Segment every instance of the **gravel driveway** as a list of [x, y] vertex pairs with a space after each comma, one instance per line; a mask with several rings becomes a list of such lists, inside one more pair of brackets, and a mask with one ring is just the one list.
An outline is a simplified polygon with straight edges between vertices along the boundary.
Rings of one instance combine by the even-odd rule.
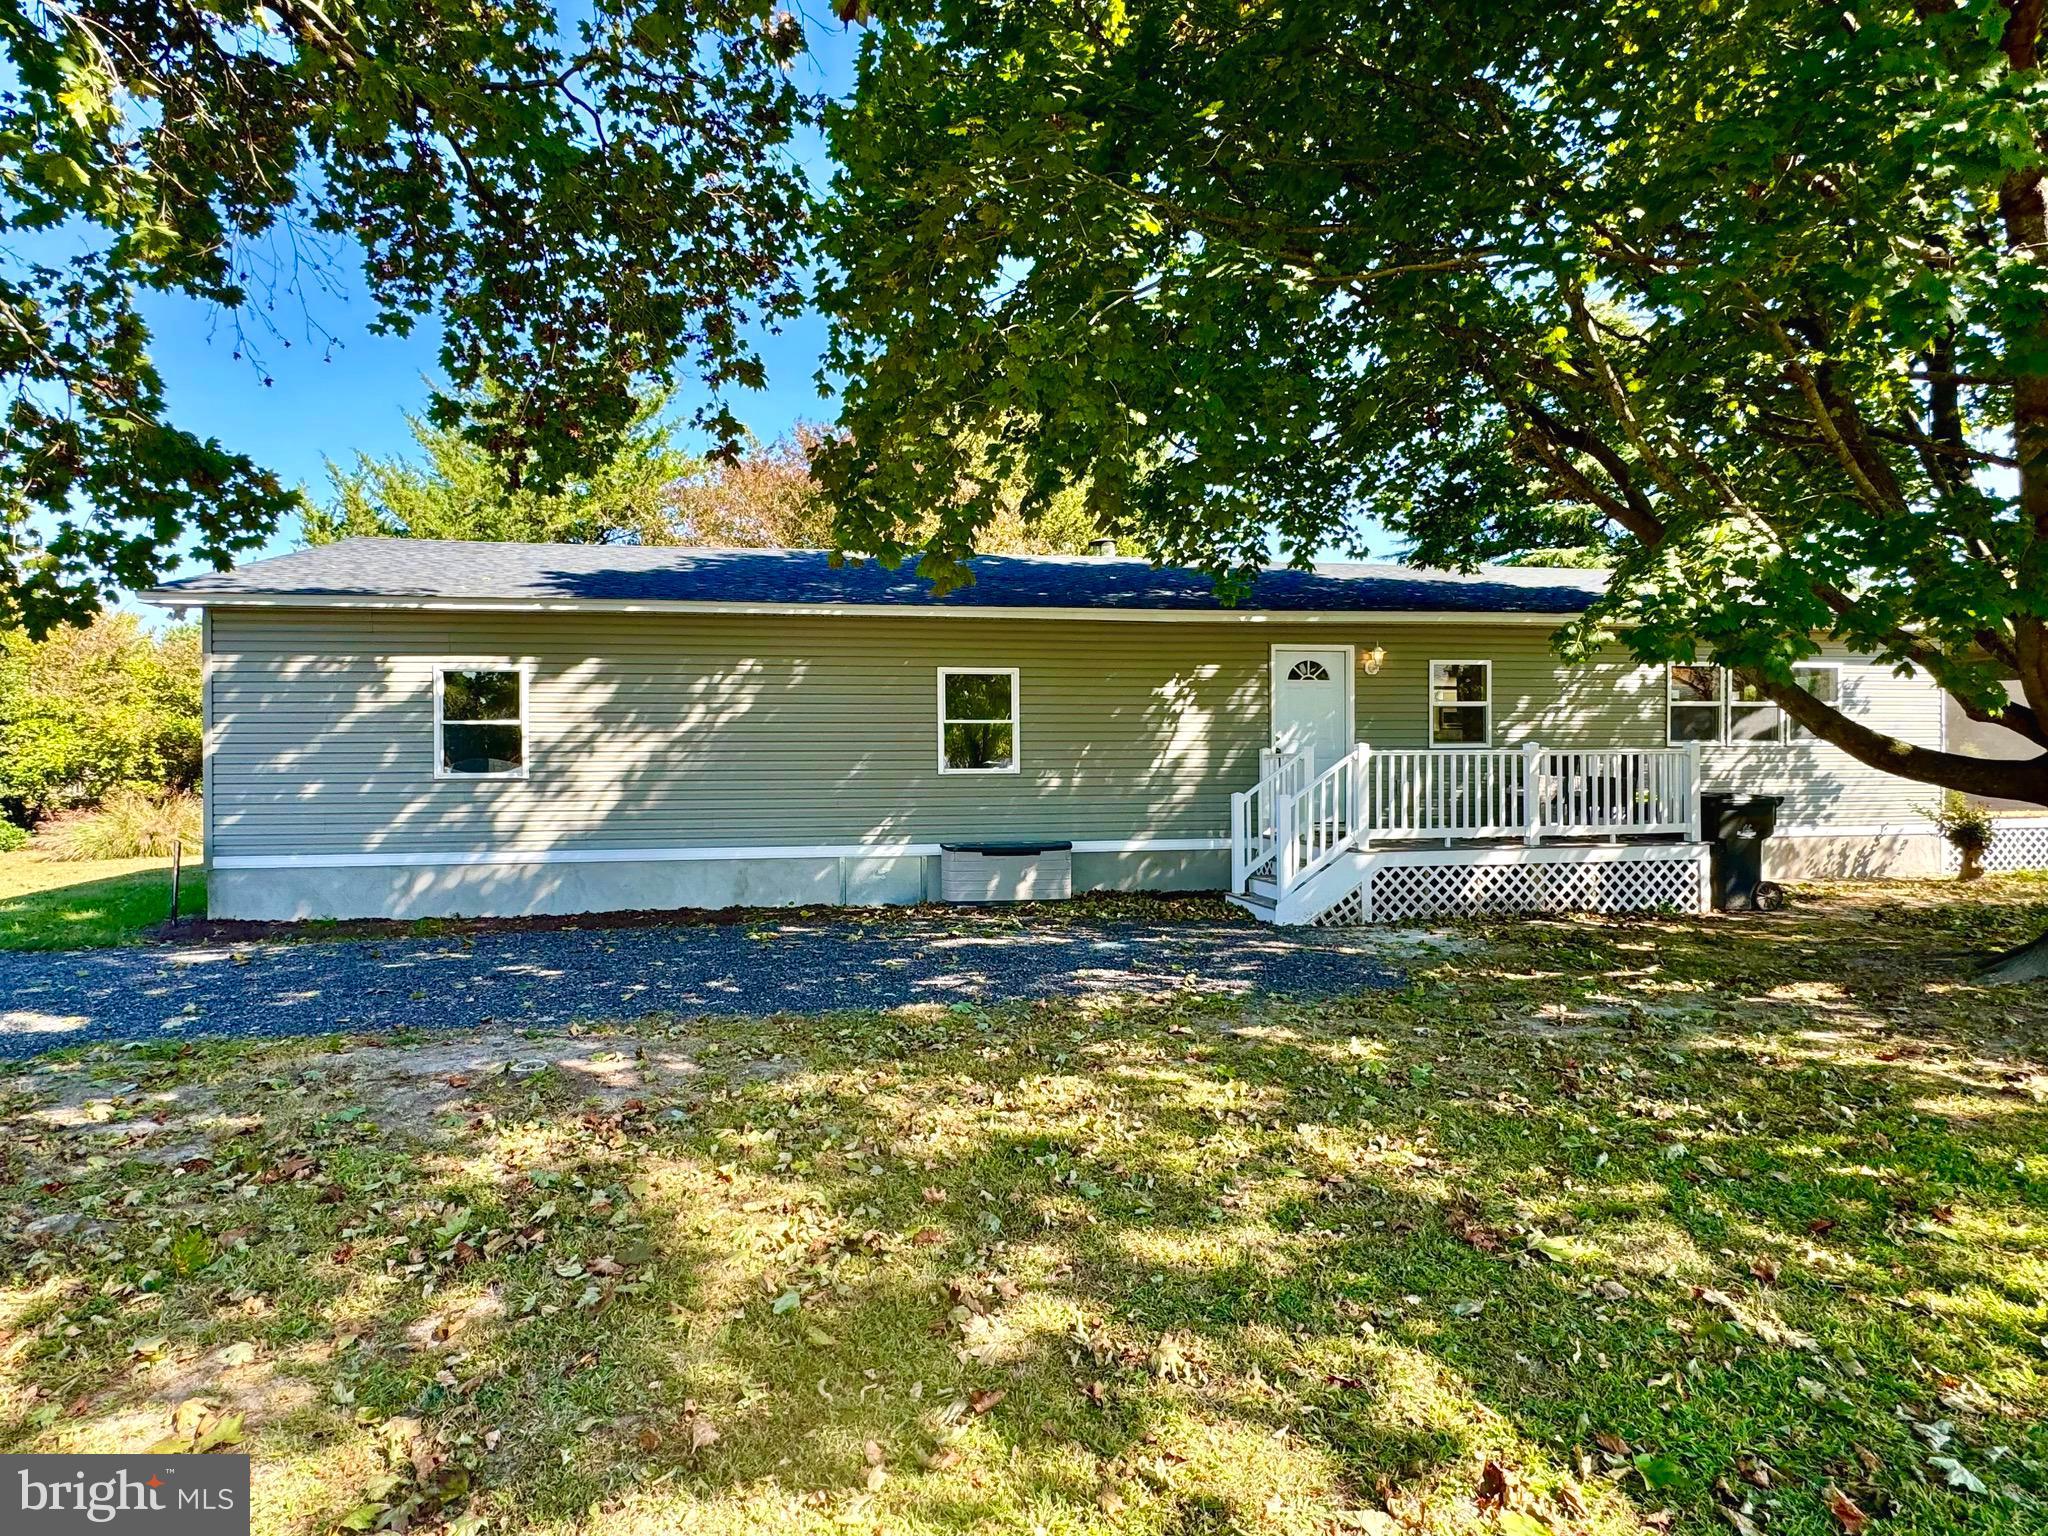
[[477, 933], [452, 937], [117, 949], [52, 953], [0, 953], [0, 1058], [23, 1057], [57, 1046], [101, 1041], [270, 1036], [469, 1026], [558, 1027], [582, 1018], [882, 1009], [905, 1004], [1178, 992], [1328, 995], [1397, 984], [1400, 979], [1356, 933], [1234, 924], [1012, 924], [907, 920], [872, 926], [795, 919], [750, 925]]

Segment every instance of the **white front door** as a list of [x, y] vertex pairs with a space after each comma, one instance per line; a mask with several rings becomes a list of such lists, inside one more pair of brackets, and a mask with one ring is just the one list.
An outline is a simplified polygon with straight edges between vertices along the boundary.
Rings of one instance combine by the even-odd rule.
[[1275, 749], [1285, 752], [1305, 750], [1312, 752], [1311, 773], [1321, 773], [1352, 747], [1351, 650], [1345, 646], [1304, 647], [1276, 646], [1272, 652], [1272, 730]]

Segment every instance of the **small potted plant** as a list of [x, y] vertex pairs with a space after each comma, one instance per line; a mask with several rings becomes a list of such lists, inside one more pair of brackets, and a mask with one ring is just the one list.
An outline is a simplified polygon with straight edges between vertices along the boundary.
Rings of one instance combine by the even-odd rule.
[[1937, 830], [1958, 852], [1960, 859], [1959, 880], [1974, 881], [1983, 874], [1982, 859], [1994, 833], [1994, 819], [1989, 809], [1955, 790], [1948, 790], [1944, 795], [1940, 806], [1930, 813]]

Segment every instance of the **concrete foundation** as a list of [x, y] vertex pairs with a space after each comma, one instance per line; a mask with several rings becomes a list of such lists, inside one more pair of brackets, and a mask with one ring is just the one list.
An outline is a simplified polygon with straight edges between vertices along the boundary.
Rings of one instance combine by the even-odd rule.
[[[547, 916], [614, 911], [751, 906], [883, 906], [938, 900], [939, 859], [914, 854], [901, 856], [646, 860], [405, 866], [212, 868], [207, 881], [209, 917], [229, 920]], [[1227, 851], [1075, 853], [1074, 888], [1082, 890], [1219, 890], [1229, 882]]]
[[1766, 845], [1765, 878], [1781, 882], [1834, 879], [1897, 879], [1934, 877], [1945, 873], [1946, 842], [1934, 834], [1902, 833], [1894, 834], [1773, 836]]

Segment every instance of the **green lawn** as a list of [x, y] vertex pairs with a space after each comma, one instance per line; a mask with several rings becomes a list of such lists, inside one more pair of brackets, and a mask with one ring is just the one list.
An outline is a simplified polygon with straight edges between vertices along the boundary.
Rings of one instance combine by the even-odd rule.
[[1081, 1532], [1597, 1536], [1650, 1530], [1759, 1536], [2043, 1531], [2048, 1507], [2048, 988], [1977, 989], [1962, 960], [2048, 922], [2048, 882], [1807, 889], [1784, 914], [1629, 923], [1541, 922], [1455, 929], [1450, 946], [1409, 955], [1412, 986], [1318, 1005], [1200, 998], [741, 1020], [638, 1019], [557, 1037], [455, 1035], [66, 1053], [0, 1077], [0, 1451], [219, 1445], [253, 1453], [258, 1533], [385, 1527], [470, 1532]]
[[[100, 946], [139, 942], [145, 930], [166, 920], [169, 899], [169, 862], [162, 858], [104, 861], [59, 862], [42, 860], [26, 852], [0, 854], [0, 949], [53, 949]], [[204, 870], [195, 860], [185, 865], [181, 909], [187, 915], [204, 913]]]

